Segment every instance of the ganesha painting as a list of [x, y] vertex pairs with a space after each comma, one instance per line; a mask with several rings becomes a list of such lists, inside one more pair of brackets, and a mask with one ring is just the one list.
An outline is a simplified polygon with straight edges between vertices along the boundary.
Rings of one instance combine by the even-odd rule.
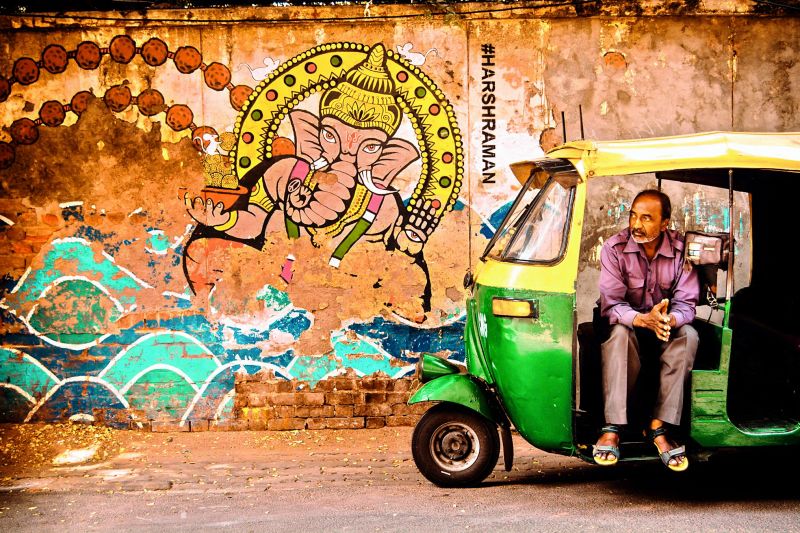
[[[281, 231], [290, 239], [310, 238], [314, 246], [330, 250], [329, 265], [338, 269], [359, 239], [384, 243], [387, 250], [398, 250], [424, 263], [423, 248], [445, 212], [454, 206], [463, 179], [463, 155], [461, 136], [451, 107], [440, 90], [415, 66], [378, 43], [371, 47], [355, 43], [334, 43], [319, 46], [284, 63], [257, 87], [243, 108], [228, 142], [225, 158], [230, 169], [227, 182], [207, 187], [202, 195], [185, 195], [187, 211], [198, 224], [184, 252], [184, 270], [194, 293], [210, 290], [215, 283], [199, 268], [219, 246], [209, 246], [210, 242], [243, 244], [262, 250], [270, 232]], [[415, 183], [408, 199], [396, 182]], [[404, 122], [415, 138], [405, 140], [399, 133]], [[229, 202], [213, 192], [229, 193]], [[290, 126], [293, 139], [281, 134]], [[305, 99], [307, 110], [298, 107]]]

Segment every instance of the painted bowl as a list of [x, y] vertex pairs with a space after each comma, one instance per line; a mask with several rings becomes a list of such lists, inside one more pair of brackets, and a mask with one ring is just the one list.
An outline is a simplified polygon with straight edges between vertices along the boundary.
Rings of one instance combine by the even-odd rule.
[[239, 201], [243, 196], [247, 195], [249, 191], [247, 187], [241, 185], [236, 189], [230, 189], [219, 187], [207, 186], [201, 190], [201, 195], [204, 201], [211, 199], [215, 205], [221, 202], [226, 210], [231, 209], [237, 201]]

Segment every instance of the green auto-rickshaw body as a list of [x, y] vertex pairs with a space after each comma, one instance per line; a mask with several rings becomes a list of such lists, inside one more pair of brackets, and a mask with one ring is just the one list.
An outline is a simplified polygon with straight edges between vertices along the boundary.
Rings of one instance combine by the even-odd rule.
[[[444, 366], [429, 355], [421, 360], [423, 386], [408, 402], [435, 401], [472, 412], [502, 427], [513, 426], [525, 440], [539, 449], [591, 459], [591, 448], [602, 420], [602, 407], [599, 403], [599, 349], [589, 324], [577, 324], [576, 286], [589, 179], [650, 173], [661, 179], [729, 188], [751, 195], [753, 269], [750, 292], [761, 293], [766, 300], [774, 273], [783, 268], [778, 260], [767, 259], [774, 250], [759, 244], [771, 240], [778, 226], [790, 226], [791, 214], [782, 215], [772, 208], [800, 194], [800, 133], [774, 134], [713, 132], [701, 134], [627, 141], [576, 141], [551, 150], [545, 159], [511, 165], [524, 187], [487, 248], [475, 277], [465, 283], [469, 291], [465, 336], [466, 368], [449, 363]], [[723, 302], [720, 322], [694, 320], [701, 335], [701, 349], [691, 377], [690, 398], [684, 416], [690, 453], [740, 447], [800, 446], [800, 366], [791, 361], [800, 340], [795, 326], [779, 328], [756, 313], [746, 315], [744, 289], [740, 298], [727, 284], [733, 296]], [[772, 326], [779, 330], [767, 336], [770, 348], [788, 368], [786, 377], [752, 355], [758, 348], [744, 348], [750, 334]], [[748, 407], [749, 396], [772, 393], [773, 382], [784, 388], [782, 403], [764, 400], [762, 412]], [[634, 445], [625, 459], [655, 458], [652, 447], [641, 453]], [[747, 365], [772, 377], [750, 383]], [[468, 444], [470, 433], [465, 422], [459, 432]], [[738, 367], [732, 380], [732, 359]]]

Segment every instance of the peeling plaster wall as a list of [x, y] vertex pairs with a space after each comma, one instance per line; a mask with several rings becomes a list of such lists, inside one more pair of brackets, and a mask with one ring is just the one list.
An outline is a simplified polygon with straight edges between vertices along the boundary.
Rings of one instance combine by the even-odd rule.
[[[122, 21], [20, 17], [0, 18], [0, 186], [0, 273], [2, 277], [0, 368], [0, 416], [4, 420], [55, 420], [84, 413], [110, 424], [231, 420], [234, 373], [271, 370], [281, 377], [316, 382], [351, 368], [358, 374], [410, 375], [421, 351], [463, 361], [464, 273], [474, 264], [519, 189], [507, 165], [538, 156], [562, 140], [562, 126], [571, 140], [580, 136], [579, 105], [586, 138], [608, 139], [666, 135], [711, 130], [798, 131], [800, 19], [757, 15], [743, 3], [630, 3], [578, 16], [569, 7], [533, 12], [496, 11], [491, 4], [465, 4], [442, 16], [412, 6], [289, 8], [156, 12]], [[597, 245], [625, 225], [630, 200], [646, 179], [592, 188], [579, 286], [579, 318], [586, 320], [596, 295]], [[726, 198], [679, 187], [668, 190], [677, 209], [676, 227], [711, 227], [726, 218]], [[230, 215], [201, 205], [209, 190], [235, 201], [236, 225], [226, 223]], [[734, 220], [744, 243], [749, 229], [745, 198]], [[356, 98], [332, 94], [345, 82], [355, 87]], [[247, 174], [264, 159], [274, 161], [271, 167]], [[305, 165], [326, 158], [313, 176]], [[239, 183], [247, 184], [241, 196], [232, 194]]]

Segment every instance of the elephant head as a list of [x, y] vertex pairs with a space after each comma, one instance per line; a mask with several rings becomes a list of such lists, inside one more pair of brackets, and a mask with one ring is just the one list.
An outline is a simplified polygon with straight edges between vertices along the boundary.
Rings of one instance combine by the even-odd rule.
[[366, 60], [346, 72], [343, 80], [323, 93], [320, 101], [319, 116], [298, 109], [289, 114], [295, 136], [298, 156], [308, 161], [316, 172], [315, 176], [316, 186], [313, 190], [298, 180], [289, 180], [287, 184], [285, 209], [288, 217], [296, 223], [308, 226], [323, 226], [339, 218], [346, 210], [355, 191], [355, 186], [358, 181], [374, 194], [383, 195], [394, 193], [389, 186], [397, 174], [420, 156], [413, 144], [394, 137], [402, 119], [402, 112], [396, 100], [394, 85], [386, 70], [384, 47], [377, 43], [371, 50]]

